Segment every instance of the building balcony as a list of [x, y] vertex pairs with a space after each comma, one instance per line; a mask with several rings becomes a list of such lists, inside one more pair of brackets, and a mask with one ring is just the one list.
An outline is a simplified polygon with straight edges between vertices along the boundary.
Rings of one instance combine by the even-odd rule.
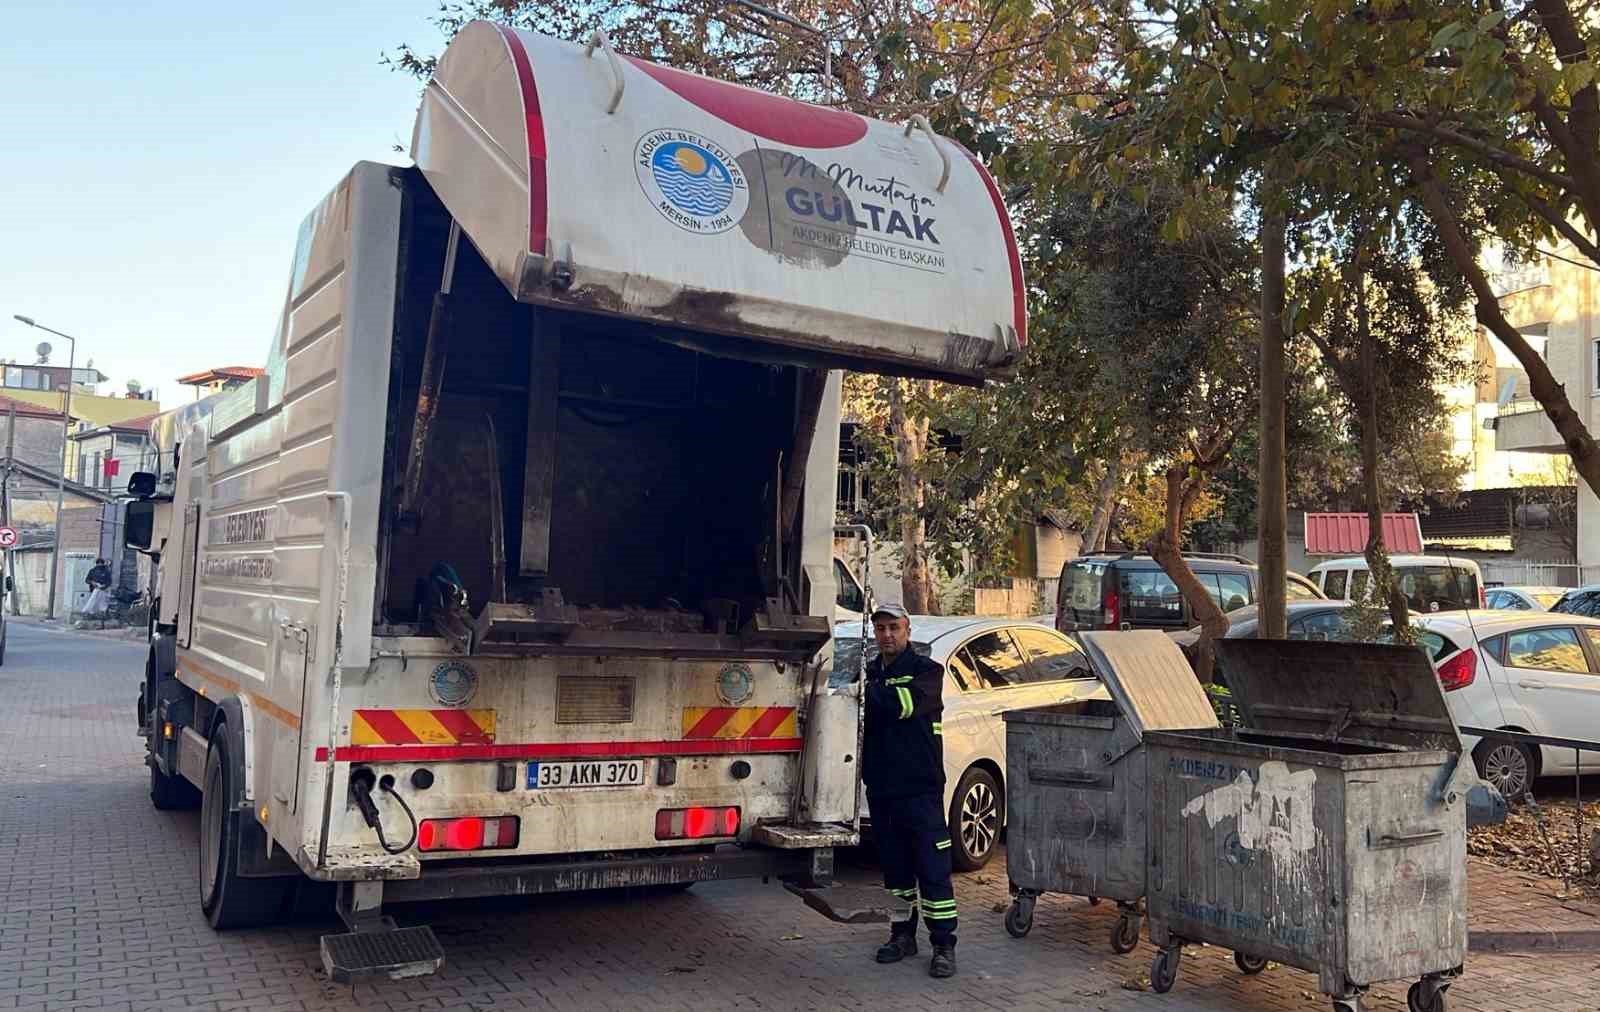
[[1495, 434], [1494, 449], [1499, 452], [1566, 453], [1566, 447], [1553, 424], [1537, 402], [1512, 402], [1505, 407], [1498, 416], [1487, 421], [1492, 423]]

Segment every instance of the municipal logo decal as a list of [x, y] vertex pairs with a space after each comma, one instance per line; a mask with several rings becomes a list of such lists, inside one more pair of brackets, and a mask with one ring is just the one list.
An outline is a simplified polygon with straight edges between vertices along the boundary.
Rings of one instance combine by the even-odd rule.
[[643, 135], [635, 149], [636, 174], [644, 195], [666, 219], [688, 232], [717, 235], [738, 225], [748, 206], [749, 194], [745, 173], [734, 156], [715, 141], [693, 132], [673, 129], [659, 129]]
[[478, 676], [471, 667], [461, 662], [448, 661], [438, 665], [433, 671], [430, 681], [430, 694], [438, 703], [448, 706], [460, 706], [471, 700], [477, 690]]

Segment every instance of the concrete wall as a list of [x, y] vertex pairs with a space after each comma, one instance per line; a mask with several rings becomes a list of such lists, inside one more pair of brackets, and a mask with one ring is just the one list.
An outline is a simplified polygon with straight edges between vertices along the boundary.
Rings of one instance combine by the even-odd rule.
[[[55, 472], [60, 466], [62, 459], [63, 434], [61, 420], [18, 414], [16, 418], [16, 435], [13, 453], [16, 459]], [[10, 436], [11, 415], [7, 412], [0, 410], [0, 456], [4, 455]]]

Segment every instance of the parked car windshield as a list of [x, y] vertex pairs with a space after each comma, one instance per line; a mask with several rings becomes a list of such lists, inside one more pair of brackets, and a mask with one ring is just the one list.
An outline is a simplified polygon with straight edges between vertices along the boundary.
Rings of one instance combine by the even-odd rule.
[[1600, 617], [1600, 592], [1592, 591], [1572, 591], [1563, 596], [1551, 610], [1555, 612], [1592, 617]]
[[1476, 578], [1470, 571], [1447, 566], [1399, 567], [1397, 574], [1400, 588], [1412, 610], [1424, 613], [1434, 611], [1473, 608], [1478, 607], [1478, 590]]

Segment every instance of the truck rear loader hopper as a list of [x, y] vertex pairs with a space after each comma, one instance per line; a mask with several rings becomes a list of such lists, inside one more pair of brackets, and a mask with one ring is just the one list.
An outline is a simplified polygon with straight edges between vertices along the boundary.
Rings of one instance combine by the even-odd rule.
[[443, 957], [428, 928], [395, 929], [383, 902], [682, 883], [736, 876], [779, 876], [837, 918], [883, 918], [888, 900], [827, 891], [833, 848], [858, 840], [860, 699], [826, 691], [833, 601], [832, 536], [841, 368], [975, 384], [1014, 365], [1025, 338], [1019, 259], [997, 190], [976, 159], [932, 132], [814, 107], [615, 55], [602, 37], [585, 47], [475, 21], [453, 39], [422, 99], [409, 170], [362, 162], [304, 222], [266, 376], [155, 426], [166, 473], [141, 481], [129, 542], [159, 555], [159, 604], [140, 712], [158, 808], [203, 802], [201, 905], [218, 928], [280, 915], [306, 880], [334, 883], [349, 933], [323, 940], [330, 975], [430, 973]]

